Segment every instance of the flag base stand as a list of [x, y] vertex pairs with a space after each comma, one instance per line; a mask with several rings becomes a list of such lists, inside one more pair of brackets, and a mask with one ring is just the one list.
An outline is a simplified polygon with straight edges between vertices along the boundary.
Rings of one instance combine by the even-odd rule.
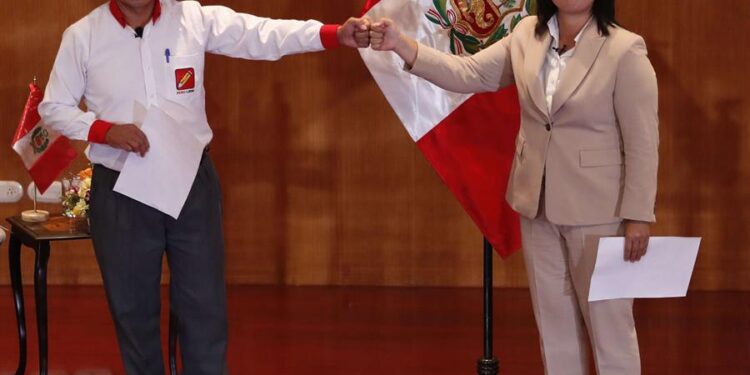
[[21, 217], [23, 221], [28, 222], [44, 222], [48, 220], [49, 216], [49, 212], [42, 210], [28, 210], [22, 212]]
[[499, 370], [499, 364], [497, 358], [493, 358], [489, 359], [480, 359], [477, 364], [477, 375], [494, 375], [498, 374]]
[[[46, 222], [49, 217], [49, 212], [44, 210], [37, 210], [37, 195], [38, 189], [34, 182], [33, 189], [34, 192], [33, 197], [34, 206], [33, 204], [33, 210], [29, 210], [23, 211], [21, 215], [22, 221], [27, 222], [32, 222], [36, 223], [41, 222]], [[33, 83], [36, 84], [36, 77]]]

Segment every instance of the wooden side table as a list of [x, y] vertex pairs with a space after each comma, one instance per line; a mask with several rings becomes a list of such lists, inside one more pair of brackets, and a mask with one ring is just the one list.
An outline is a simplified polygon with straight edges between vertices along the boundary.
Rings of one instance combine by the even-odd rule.
[[11, 230], [9, 242], [9, 263], [13, 295], [16, 312], [19, 341], [19, 362], [15, 375], [25, 375], [27, 355], [26, 327], [20, 259], [21, 245], [25, 245], [35, 250], [34, 286], [37, 318], [40, 374], [46, 375], [48, 370], [47, 304], [47, 266], [50, 254], [50, 242], [55, 241], [89, 239], [88, 225], [85, 220], [77, 219], [70, 219], [62, 216], [52, 217], [46, 222], [40, 223], [30, 223], [22, 221], [19, 215], [7, 219], [11, 226]]
[[[31, 248], [36, 252], [34, 284], [38, 334], [39, 358], [39, 375], [48, 375], [48, 360], [47, 277], [47, 266], [50, 255], [50, 244], [54, 241], [62, 241], [90, 239], [87, 220], [83, 219], [71, 219], [60, 216], [51, 216], [47, 222], [39, 223], [31, 223], [22, 221], [19, 215], [6, 219], [11, 226], [11, 230], [9, 242], [9, 263], [13, 296], [16, 313], [19, 342], [19, 361], [15, 375], [25, 375], [27, 355], [26, 326], [20, 260], [20, 254], [23, 244]], [[177, 336], [177, 317], [170, 313], [169, 336], [169, 357], [171, 374], [176, 375], [176, 361], [175, 357]]]

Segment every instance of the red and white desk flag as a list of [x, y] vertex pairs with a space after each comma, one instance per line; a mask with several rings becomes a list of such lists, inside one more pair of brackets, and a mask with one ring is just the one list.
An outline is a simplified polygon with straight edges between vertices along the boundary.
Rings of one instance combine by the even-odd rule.
[[31, 176], [39, 192], [44, 193], [64, 169], [66, 169], [75, 158], [77, 153], [70, 143], [68, 139], [44, 127], [38, 112], [38, 106], [43, 98], [43, 91], [33, 82], [29, 85], [30, 93], [12, 143], [12, 148], [19, 154]]

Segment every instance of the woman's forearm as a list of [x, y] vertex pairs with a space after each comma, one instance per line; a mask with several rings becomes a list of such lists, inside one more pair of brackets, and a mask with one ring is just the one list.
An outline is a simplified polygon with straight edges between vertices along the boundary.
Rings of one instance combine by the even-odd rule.
[[417, 58], [418, 48], [418, 43], [413, 39], [405, 34], [401, 34], [399, 39], [394, 50], [405, 62], [410, 68], [413, 66]]

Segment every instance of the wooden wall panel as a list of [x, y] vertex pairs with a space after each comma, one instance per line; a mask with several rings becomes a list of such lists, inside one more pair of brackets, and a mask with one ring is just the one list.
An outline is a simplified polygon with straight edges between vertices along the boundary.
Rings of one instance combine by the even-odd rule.
[[[211, 153], [221, 177], [225, 214], [227, 274], [228, 282], [257, 284], [420, 285], [477, 286], [481, 280], [481, 236], [413, 145], [354, 50], [342, 50], [288, 57], [276, 62], [256, 62], [209, 56], [206, 69], [209, 119], [215, 132]], [[660, 82], [661, 130], [661, 165], [656, 234], [701, 235], [705, 237], [692, 287], [696, 289], [750, 289], [750, 254], [748, 250], [750, 161], [748, 74], [746, 70], [748, 36], [741, 28], [750, 11], [750, 4], [743, 0], [729, 0], [721, 3], [630, 0], [618, 2], [619, 18], [626, 27], [645, 36]], [[35, 73], [45, 84], [63, 29], [101, 2], [89, 0], [61, 1], [43, 0], [36, 2], [17, 2], [1, 10], [6, 32], [0, 36], [0, 71], [4, 72], [0, 85], [0, 143], [9, 144], [26, 95], [25, 86]], [[277, 18], [313, 18], [336, 23], [359, 11], [362, 0], [203, 1], [207, 4], [224, 4], [237, 10]], [[94, 284], [101, 283], [91, 247], [85, 243], [55, 244], [50, 265], [50, 282], [62, 284]], [[526, 286], [522, 259], [519, 255], [495, 263], [497, 286]], [[30, 181], [19, 159], [9, 147], [0, 147], [0, 179]], [[0, 205], [0, 216], [6, 217], [30, 206], [28, 199], [17, 205]], [[0, 256], [0, 284], [8, 283], [7, 256]], [[24, 255], [26, 280], [31, 275], [31, 251]], [[80, 159], [72, 170], [86, 165]]]
[[649, 55], [659, 78], [661, 131], [659, 188], [656, 233], [704, 237], [692, 284], [697, 289], [750, 289], [750, 127], [750, 95], [747, 89], [750, 79], [745, 62], [750, 56], [747, 47], [750, 43], [743, 20], [750, 16], [750, 2], [739, 0], [720, 3], [629, 0], [620, 4], [620, 17], [625, 26], [645, 36], [649, 49]]
[[[0, 10], [3, 18], [2, 25], [6, 30], [0, 38], [0, 109], [0, 180], [16, 180], [26, 187], [31, 180], [20, 159], [10, 147], [28, 93], [27, 84], [37, 75], [41, 85], [45, 85], [60, 43], [63, 30], [102, 2], [96, 0], [78, 1], [46, 1], [42, 2], [14, 1]], [[101, 282], [91, 246], [84, 242], [54, 244], [50, 265], [50, 283], [92, 284]], [[32, 202], [25, 198], [17, 204], [0, 204], [0, 225], [8, 226], [4, 218], [31, 208]], [[33, 252], [27, 249], [22, 254], [24, 280], [31, 283], [34, 260]], [[0, 283], [8, 285], [7, 242], [2, 245], [0, 255]], [[81, 155], [70, 169], [77, 171], [86, 166], [85, 158]], [[41, 207], [53, 211], [60, 211], [57, 205]], [[83, 150], [82, 144], [76, 147]]]

